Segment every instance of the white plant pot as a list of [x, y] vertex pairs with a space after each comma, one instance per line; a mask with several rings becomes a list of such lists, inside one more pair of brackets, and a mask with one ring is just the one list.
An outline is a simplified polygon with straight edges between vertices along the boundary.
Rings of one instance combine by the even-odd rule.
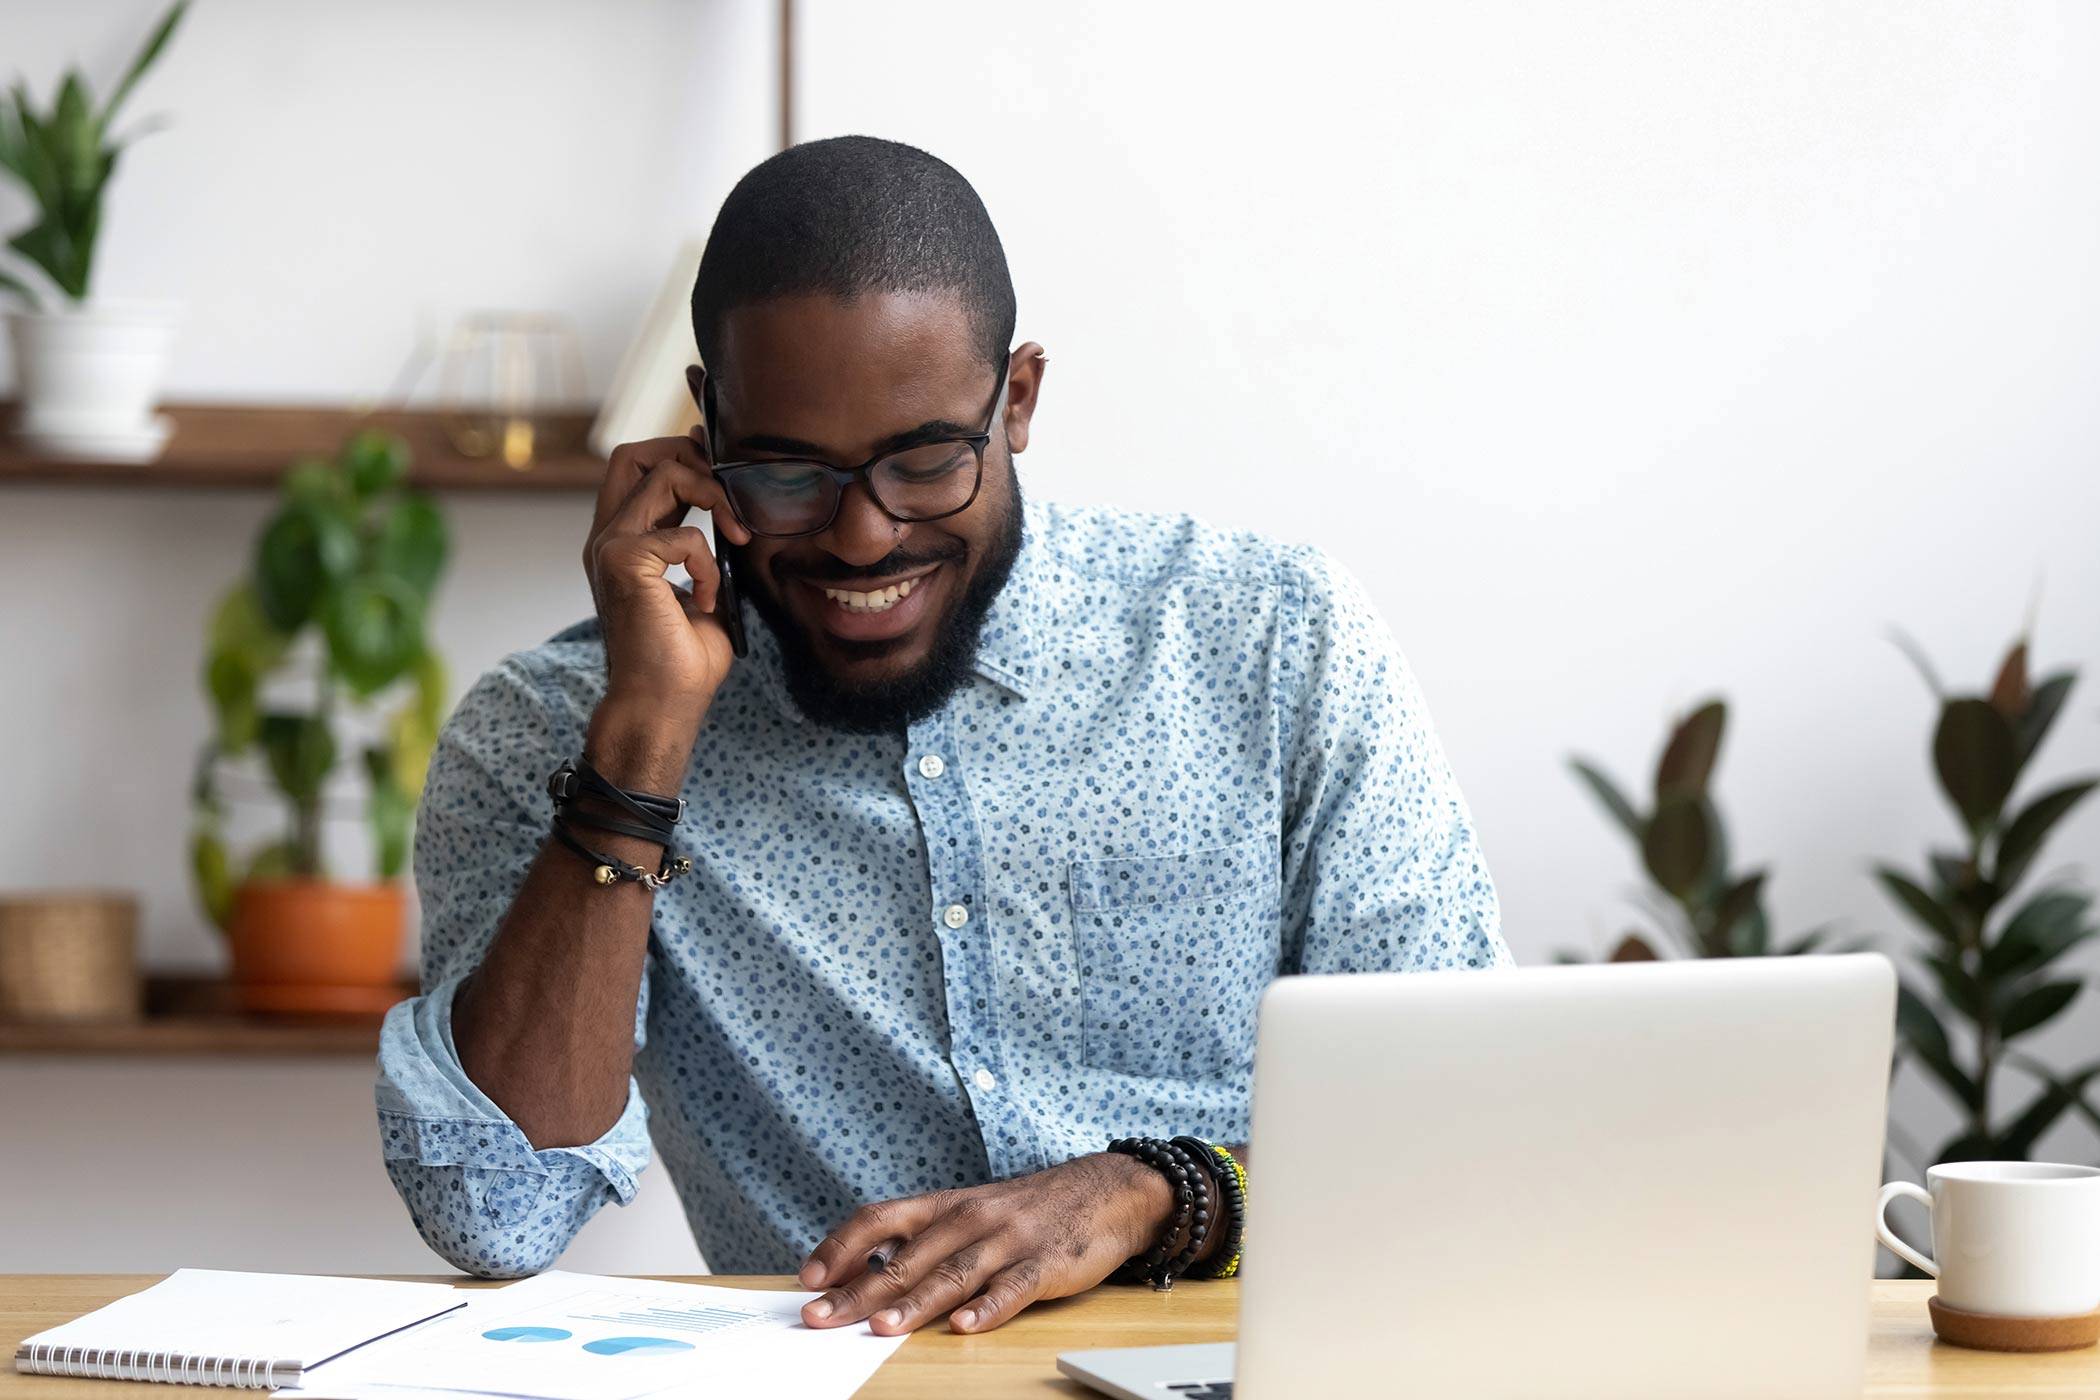
[[156, 458], [172, 426], [153, 412], [172, 340], [177, 308], [172, 303], [93, 301], [56, 310], [12, 312], [9, 317], [19, 406], [14, 435], [42, 453], [87, 459], [136, 461]]

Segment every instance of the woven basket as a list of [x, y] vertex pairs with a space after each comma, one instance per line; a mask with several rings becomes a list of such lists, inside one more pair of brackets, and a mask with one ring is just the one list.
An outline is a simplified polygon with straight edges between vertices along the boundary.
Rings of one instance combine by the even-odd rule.
[[104, 1021], [137, 1019], [140, 1009], [140, 982], [136, 961], [137, 901], [131, 894], [99, 891], [0, 892], [0, 1021]]

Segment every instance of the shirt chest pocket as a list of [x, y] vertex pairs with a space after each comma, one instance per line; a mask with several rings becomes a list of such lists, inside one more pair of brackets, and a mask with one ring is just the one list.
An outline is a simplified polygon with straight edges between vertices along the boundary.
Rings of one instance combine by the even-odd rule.
[[1082, 1062], [1093, 1068], [1150, 1077], [1193, 1079], [1235, 1078], [1252, 1066], [1255, 1008], [1279, 961], [1279, 860], [1272, 839], [1259, 837], [1221, 847], [1169, 855], [1071, 862], [1069, 880], [1080, 976]]

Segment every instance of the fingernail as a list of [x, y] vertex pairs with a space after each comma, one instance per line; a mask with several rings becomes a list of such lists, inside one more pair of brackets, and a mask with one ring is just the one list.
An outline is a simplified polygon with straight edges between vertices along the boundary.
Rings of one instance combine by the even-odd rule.
[[893, 1308], [882, 1310], [875, 1320], [885, 1327], [895, 1327], [901, 1324], [903, 1318], [900, 1310]]
[[963, 1308], [953, 1314], [951, 1320], [958, 1328], [967, 1329], [974, 1326], [976, 1322], [976, 1314], [972, 1311]]
[[807, 1305], [807, 1311], [810, 1316], [819, 1320], [829, 1317], [834, 1309], [831, 1300], [820, 1298]]
[[822, 1280], [823, 1272], [821, 1267], [815, 1260], [805, 1263], [798, 1275], [798, 1281], [805, 1287], [814, 1287]]

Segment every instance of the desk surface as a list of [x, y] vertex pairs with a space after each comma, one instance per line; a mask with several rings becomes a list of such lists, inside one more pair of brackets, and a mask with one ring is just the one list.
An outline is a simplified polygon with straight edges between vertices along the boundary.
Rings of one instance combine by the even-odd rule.
[[[972, 1337], [953, 1335], [940, 1323], [916, 1333], [859, 1393], [862, 1400], [939, 1395], [953, 1399], [1092, 1395], [1054, 1370], [1058, 1352], [1094, 1347], [1229, 1340], [1233, 1336], [1236, 1282], [1186, 1283], [1168, 1293], [1118, 1286], [1032, 1308], [1000, 1330]], [[2100, 1349], [2024, 1357], [1966, 1351], [1935, 1343], [1926, 1314], [1930, 1282], [1874, 1282], [1867, 1397], [2043, 1397], [2100, 1395]], [[156, 1394], [251, 1396], [259, 1392], [197, 1387], [147, 1388], [128, 1382], [95, 1382], [20, 1375], [11, 1368], [12, 1353], [19, 1340], [158, 1281], [158, 1275], [0, 1275], [0, 1400], [32, 1396], [79, 1399]], [[767, 1289], [791, 1286], [785, 1278], [709, 1276], [684, 1281]], [[458, 1283], [456, 1276], [417, 1276]]]

